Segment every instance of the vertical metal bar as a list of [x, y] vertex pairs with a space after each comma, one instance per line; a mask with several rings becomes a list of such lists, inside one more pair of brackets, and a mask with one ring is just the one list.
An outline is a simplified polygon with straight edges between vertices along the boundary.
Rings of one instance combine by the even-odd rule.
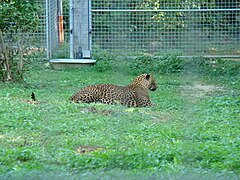
[[46, 9], [45, 14], [46, 12], [46, 44], [47, 50], [46, 48], [47, 55], [47, 59], [50, 59], [50, 53], [49, 38], [49, 7], [48, 2], [50, 1], [46, 0], [45, 3]]
[[70, 36], [70, 46], [69, 44], [70, 50], [69, 48], [70, 54], [70, 58], [73, 59], [74, 57], [73, 41], [73, 21], [74, 15], [73, 4], [73, 0], [69, 0], [69, 21], [70, 27], [69, 25], [70, 29], [69, 28]]
[[91, 6], [91, 0], [87, 1], [89, 2], [88, 5], [88, 26], [89, 24], [88, 29], [89, 36], [88, 41], [88, 50], [90, 50], [91, 52], [92, 46], [92, 28], [91, 30], [92, 26], [92, 21]]
[[48, 29], [49, 37], [48, 35], [49, 39], [49, 44], [48, 42], [49, 46], [49, 57], [52, 58], [52, 29], [51, 31], [52, 27], [52, 22], [51, 24], [53, 16], [52, 15], [50, 11], [51, 9], [51, 2], [52, 1], [48, 0], [48, 8], [47, 6], [48, 10]]

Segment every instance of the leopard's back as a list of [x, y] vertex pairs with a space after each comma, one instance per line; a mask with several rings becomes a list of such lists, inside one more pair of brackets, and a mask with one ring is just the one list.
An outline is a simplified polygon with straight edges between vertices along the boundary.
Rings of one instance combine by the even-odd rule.
[[75, 102], [80, 102], [91, 103], [95, 102], [96, 103], [98, 102], [108, 104], [122, 104], [122, 101], [127, 95], [130, 99], [131, 97], [125, 93], [127, 92], [127, 86], [118, 86], [111, 84], [98, 84], [96, 85], [91, 85], [86, 87], [82, 89], [71, 97], [70, 100], [74, 101]]

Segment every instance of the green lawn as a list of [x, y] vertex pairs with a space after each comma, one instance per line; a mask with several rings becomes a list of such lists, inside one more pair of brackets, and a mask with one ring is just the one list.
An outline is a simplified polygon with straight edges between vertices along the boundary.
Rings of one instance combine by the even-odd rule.
[[[136, 76], [123, 68], [118, 68], [103, 72], [98, 72], [96, 68], [74, 69], [59, 71], [46, 67], [44, 63], [32, 64], [30, 71], [26, 75], [26, 82], [17, 84], [7, 83], [0, 83], [0, 179], [22, 179], [26, 178], [39, 179], [77, 178], [96, 179], [100, 177], [104, 179], [147, 179], [151, 178], [194, 179], [240, 179], [240, 87], [239, 74], [226, 73], [220, 68], [226, 68], [226, 64], [219, 64], [219, 69], [213, 70], [220, 73], [194, 71], [188, 72], [193, 67], [184, 67], [185, 71], [178, 73], [154, 73], [159, 86], [156, 92], [151, 92], [151, 98], [155, 106], [148, 108], [132, 108], [99, 104], [75, 104], [67, 101], [70, 96], [86, 85], [101, 83], [108, 83], [125, 85], [129, 83]], [[34, 92], [39, 103], [35, 104], [30, 103], [32, 91]], [[239, 63], [235, 62], [233, 66], [239, 67]]]

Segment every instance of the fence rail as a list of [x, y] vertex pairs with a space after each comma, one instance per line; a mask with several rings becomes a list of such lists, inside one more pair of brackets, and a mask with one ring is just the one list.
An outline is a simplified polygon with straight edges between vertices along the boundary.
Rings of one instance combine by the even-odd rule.
[[141, 10], [135, 9], [93, 9], [92, 12], [201, 12], [216, 11], [214, 12], [223, 11], [240, 11], [240, 8], [232, 8], [228, 9], [159, 9], [155, 10], [149, 9], [144, 10], [140, 9]]

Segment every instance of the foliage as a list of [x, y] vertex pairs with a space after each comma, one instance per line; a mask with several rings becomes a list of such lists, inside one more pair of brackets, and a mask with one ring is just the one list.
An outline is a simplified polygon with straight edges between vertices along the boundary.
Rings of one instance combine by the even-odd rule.
[[93, 57], [96, 61], [96, 64], [94, 65], [94, 69], [99, 72], [104, 72], [113, 70], [114, 62], [114, 55], [110, 54], [108, 51], [99, 49], [95, 49], [95, 51], [93, 53]]
[[225, 59], [220, 59], [220, 58], [218, 59], [214, 59], [206, 60], [204, 65], [203, 70], [207, 71], [211, 70], [210, 73], [212, 75], [222, 75], [235, 76], [240, 74], [239, 70], [240, 66], [238, 62], [234, 61], [230, 61]]
[[130, 68], [134, 74], [138, 74], [146, 72], [153, 73], [175, 73], [180, 72], [183, 68], [184, 63], [182, 59], [178, 57], [179, 55], [179, 53], [170, 53], [163, 56], [153, 56], [145, 54], [145, 55], [138, 57], [132, 60], [129, 65], [131, 67]]
[[20, 30], [24, 32], [29, 31], [33, 31], [36, 27], [38, 24], [38, 14], [39, 8], [35, 1], [21, 0], [16, 0], [12, 1], [3, 1], [0, 6], [1, 9], [0, 14], [2, 21], [0, 25], [0, 29], [3, 31], [7, 29], [11, 31], [12, 32]]
[[1, 21], [0, 26], [0, 46], [1, 44], [0, 53], [0, 73], [3, 81], [15, 81], [22, 80], [23, 76], [24, 68], [24, 61], [29, 50], [29, 45], [32, 43], [34, 34], [32, 33], [36, 31], [39, 20], [38, 15], [40, 8], [34, 1], [22, 0], [15, 0], [13, 1], [5, 1], [1, 2], [0, 7], [0, 17]]
[[211, 75], [212, 77], [216, 77], [229, 78], [240, 75], [239, 69], [240, 67], [240, 65], [238, 61], [228, 60], [230, 59], [212, 58], [207, 58], [200, 57], [196, 58], [190, 59], [185, 63], [185, 71], [194, 73], [198, 73], [204, 75]]

